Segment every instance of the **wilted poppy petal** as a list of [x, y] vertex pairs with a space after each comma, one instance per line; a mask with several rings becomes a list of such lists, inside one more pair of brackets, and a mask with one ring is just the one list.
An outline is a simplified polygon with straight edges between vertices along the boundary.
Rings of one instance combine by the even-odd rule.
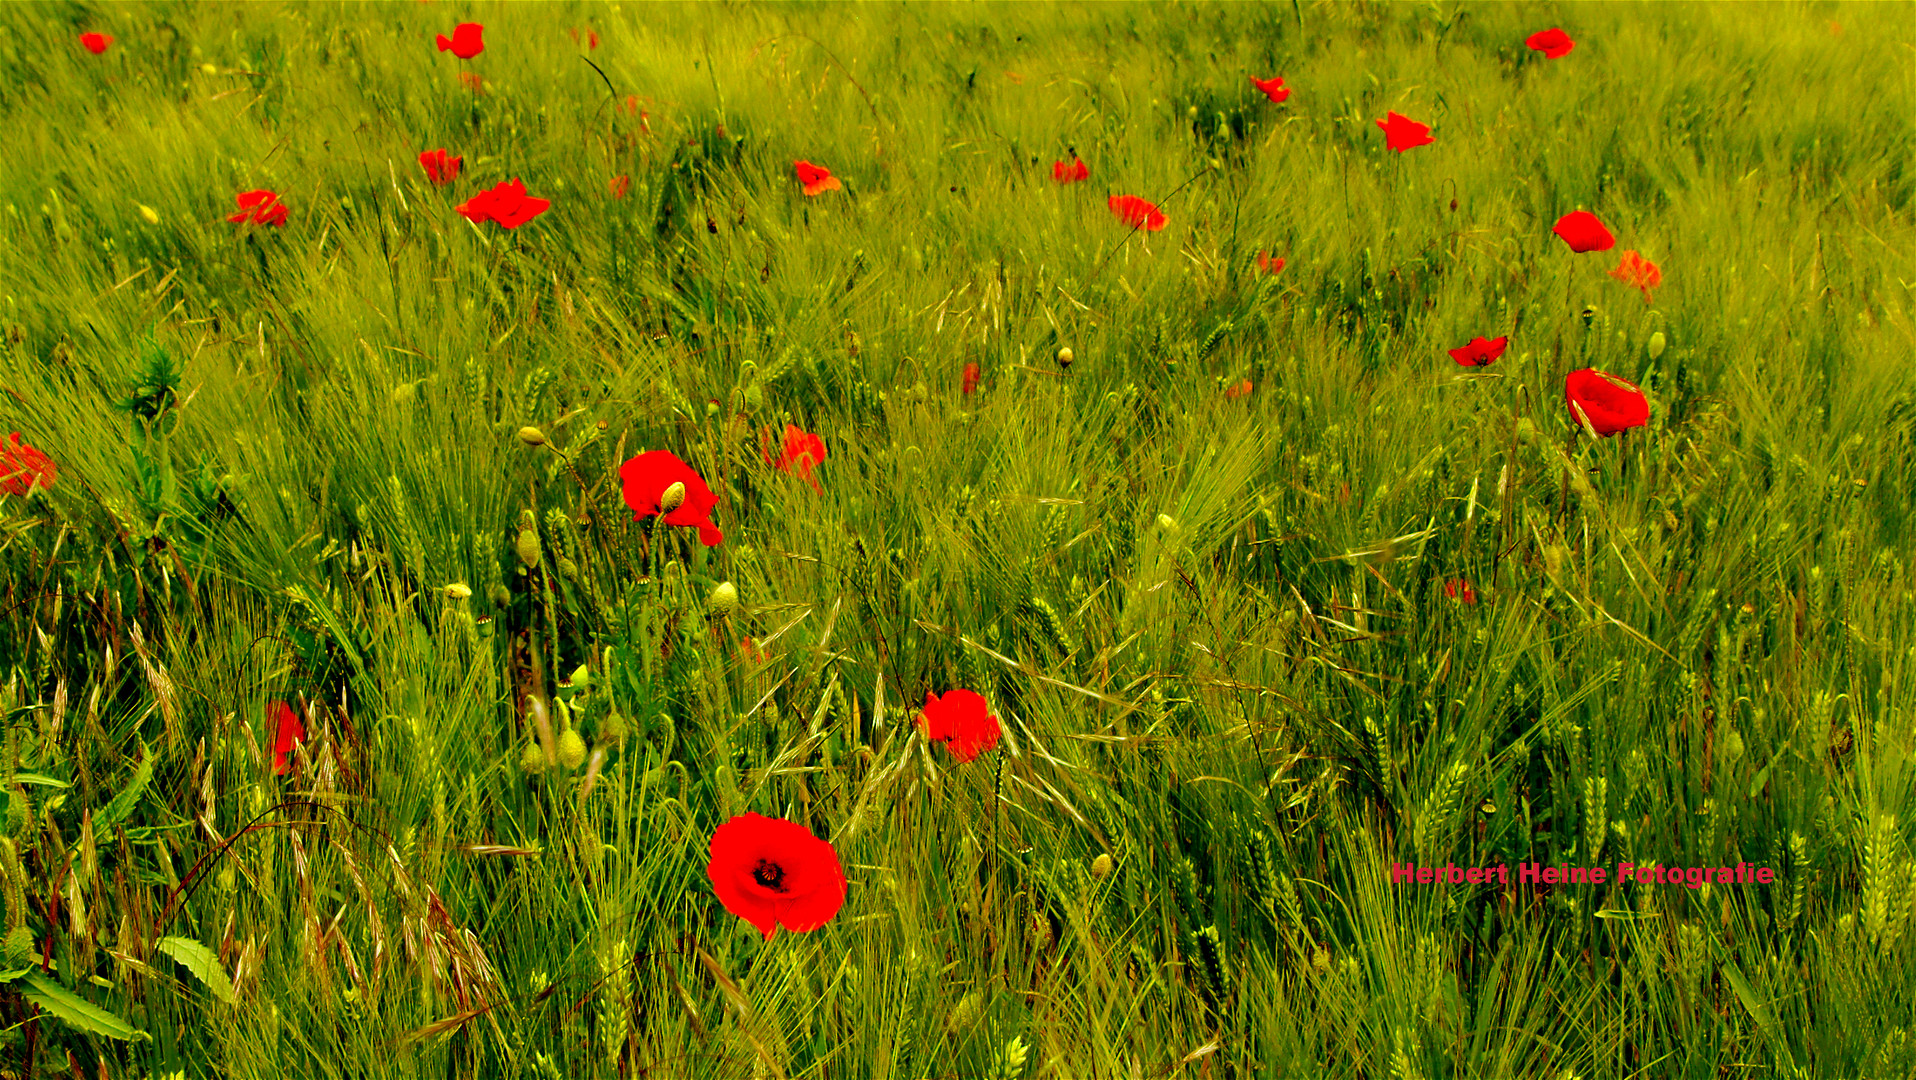
[[273, 746], [275, 773], [282, 775], [290, 771], [291, 763], [289, 758], [295, 745], [305, 739], [305, 731], [297, 716], [287, 703], [280, 701], [269, 704], [269, 713], [275, 721], [276, 734]]

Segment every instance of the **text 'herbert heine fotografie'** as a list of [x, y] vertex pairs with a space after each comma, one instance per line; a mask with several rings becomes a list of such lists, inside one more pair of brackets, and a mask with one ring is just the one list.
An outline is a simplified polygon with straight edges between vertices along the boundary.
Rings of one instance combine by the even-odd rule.
[[[1518, 884], [1577, 884], [1602, 885], [1617, 882], [1678, 885], [1699, 889], [1707, 884], [1771, 884], [1775, 879], [1774, 869], [1741, 861], [1733, 866], [1697, 867], [1670, 867], [1619, 862], [1613, 874], [1608, 868], [1520, 863], [1515, 868]], [[1440, 867], [1391, 862], [1392, 884], [1511, 884], [1511, 867], [1507, 865], [1464, 867], [1450, 864]]]

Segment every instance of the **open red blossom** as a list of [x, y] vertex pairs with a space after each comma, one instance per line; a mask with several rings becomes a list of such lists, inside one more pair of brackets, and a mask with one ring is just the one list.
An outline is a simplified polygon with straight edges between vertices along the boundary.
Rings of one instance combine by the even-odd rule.
[[997, 744], [1002, 734], [1000, 723], [982, 696], [970, 690], [954, 689], [941, 696], [928, 692], [925, 706], [917, 718], [918, 727], [928, 741], [946, 741], [951, 754], [961, 763], [968, 763]]
[[1593, 213], [1579, 210], [1565, 215], [1553, 226], [1553, 232], [1564, 240], [1574, 253], [1609, 250], [1614, 246], [1615, 238]]
[[609, 189], [611, 197], [615, 199], [623, 199], [629, 191], [630, 179], [628, 174], [622, 174], [610, 180]]
[[673, 526], [698, 528], [701, 544], [714, 547], [722, 541], [723, 535], [709, 517], [718, 500], [697, 472], [669, 451], [657, 450], [642, 453], [624, 463], [620, 470], [623, 500], [633, 512], [635, 521], [659, 514], [661, 498], [674, 483], [684, 485], [683, 501], [674, 509], [664, 514], [664, 523]]
[[1625, 250], [1617, 268], [1607, 272], [1613, 278], [1639, 289], [1646, 303], [1651, 303], [1651, 290], [1661, 285], [1660, 267], [1644, 259], [1635, 250]]
[[1496, 339], [1486, 339], [1480, 336], [1475, 338], [1463, 347], [1448, 350], [1449, 354], [1459, 364], [1465, 366], [1485, 366], [1502, 357], [1507, 347], [1509, 337], [1501, 336]]
[[262, 189], [242, 193], [236, 196], [236, 203], [241, 211], [228, 217], [228, 222], [241, 223], [251, 222], [261, 225], [284, 226], [288, 211], [286, 207], [278, 201], [279, 197], [275, 192]]
[[1135, 228], [1142, 228], [1148, 231], [1159, 231], [1164, 228], [1168, 220], [1156, 205], [1136, 195], [1115, 195], [1108, 198], [1108, 206], [1114, 214]]
[[1646, 426], [1649, 416], [1648, 399], [1635, 384], [1610, 374], [1587, 368], [1571, 372], [1566, 379], [1566, 399], [1574, 420], [1581, 425], [1585, 423], [1600, 437], [1608, 437], [1630, 427]]
[[780, 925], [793, 932], [808, 932], [827, 924], [843, 907], [848, 886], [835, 848], [798, 823], [747, 812], [717, 827], [708, 846], [711, 857], [707, 870], [717, 896], [728, 911], [752, 924], [769, 942]]
[[281, 775], [288, 773], [291, 767], [291, 757], [294, 746], [305, 739], [306, 733], [294, 710], [283, 700], [269, 704], [269, 717], [275, 721], [275, 737], [273, 747], [275, 773]]
[[1284, 79], [1279, 77], [1268, 80], [1261, 80], [1252, 75], [1250, 81], [1274, 103], [1283, 103], [1290, 95], [1292, 91], [1283, 86]]
[[1080, 159], [1074, 156], [1072, 164], [1068, 165], [1062, 161], [1054, 161], [1053, 174], [1054, 181], [1061, 183], [1071, 183], [1088, 179], [1089, 173], [1088, 166]]
[[1250, 379], [1244, 378], [1237, 383], [1226, 388], [1224, 396], [1228, 399], [1238, 399], [1249, 395], [1253, 389], [1253, 385]]
[[528, 197], [522, 180], [515, 178], [474, 195], [471, 199], [455, 208], [456, 212], [477, 224], [490, 220], [507, 229], [514, 229], [542, 213], [550, 206], [550, 200]]
[[1543, 52], [1546, 58], [1551, 59], [1559, 58], [1571, 51], [1575, 43], [1561, 28], [1552, 28], [1532, 35], [1526, 39], [1526, 45], [1533, 50]]
[[90, 32], [79, 35], [79, 42], [86, 50], [95, 55], [103, 54], [114, 40], [112, 36], [96, 32]]
[[484, 45], [482, 40], [483, 26], [478, 23], [461, 23], [456, 26], [453, 34], [450, 38], [442, 34], [436, 35], [438, 51], [451, 51], [458, 59], [469, 60], [483, 51]]
[[[768, 445], [762, 448], [762, 455], [767, 463], [783, 472], [795, 473], [822, 493], [822, 489], [812, 473], [813, 469], [825, 460], [826, 452], [822, 439], [818, 434], [805, 432], [795, 426], [787, 424], [784, 430], [781, 453], [776, 459], [772, 456]], [[769, 429], [765, 434], [769, 445], [770, 434]]]
[[458, 175], [462, 167], [463, 157], [450, 157], [444, 148], [423, 152], [419, 155], [419, 161], [431, 181], [436, 185], [442, 186], [451, 183]]
[[57, 477], [57, 468], [46, 454], [33, 446], [22, 443], [20, 433], [11, 433], [11, 445], [0, 442], [0, 489], [15, 496], [26, 497], [33, 489], [50, 490]]
[[826, 191], [843, 190], [839, 180], [831, 175], [827, 168], [799, 159], [794, 164], [795, 173], [802, 186], [803, 193], [809, 197], [818, 195]]
[[1445, 583], [1444, 590], [1447, 597], [1472, 605], [1477, 603], [1477, 597], [1470, 583], [1462, 579], [1453, 579]]
[[1376, 122], [1386, 135], [1388, 149], [1401, 153], [1409, 149], [1434, 142], [1428, 126], [1410, 119], [1391, 110], [1385, 118]]
[[1283, 257], [1272, 258], [1264, 251], [1259, 251], [1257, 257], [1257, 263], [1261, 272], [1274, 275], [1282, 271], [1287, 263]]
[[963, 379], [962, 390], [963, 394], [969, 396], [975, 392], [979, 383], [981, 375], [981, 367], [977, 362], [966, 363], [963, 372]]

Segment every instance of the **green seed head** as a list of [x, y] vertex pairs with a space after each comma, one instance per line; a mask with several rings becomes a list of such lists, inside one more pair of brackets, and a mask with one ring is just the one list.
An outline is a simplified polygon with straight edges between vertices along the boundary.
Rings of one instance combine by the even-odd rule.
[[527, 426], [519, 429], [517, 434], [520, 441], [528, 447], [535, 447], [546, 444], [546, 436], [538, 427]]
[[711, 612], [722, 617], [729, 616], [736, 611], [739, 605], [738, 591], [733, 583], [726, 581], [719, 584], [712, 589], [708, 597], [708, 607]]
[[557, 753], [560, 764], [568, 770], [576, 769], [582, 765], [586, 756], [586, 747], [583, 739], [576, 729], [569, 727], [559, 736]]
[[529, 525], [519, 531], [515, 544], [515, 549], [522, 564], [528, 566], [536, 566], [541, 560], [541, 546], [536, 530]]
[[544, 771], [548, 765], [545, 756], [539, 745], [535, 742], [529, 742], [522, 753], [520, 764], [522, 771], [529, 775], [535, 775]]

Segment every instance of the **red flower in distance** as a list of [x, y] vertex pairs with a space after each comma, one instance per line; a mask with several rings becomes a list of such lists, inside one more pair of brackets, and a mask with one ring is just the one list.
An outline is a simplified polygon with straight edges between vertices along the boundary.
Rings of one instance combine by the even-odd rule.
[[1553, 28], [1532, 35], [1526, 39], [1526, 45], [1533, 50], [1543, 52], [1547, 59], [1557, 59], [1571, 51], [1575, 43], [1561, 28]]
[[628, 174], [622, 174], [610, 180], [609, 192], [613, 199], [622, 199], [628, 194], [630, 181]]
[[1260, 80], [1253, 76], [1249, 80], [1274, 103], [1283, 103], [1291, 94], [1291, 89], [1284, 87], [1282, 77], [1266, 80]]
[[1434, 142], [1427, 125], [1414, 121], [1391, 110], [1385, 119], [1376, 122], [1386, 135], [1388, 149], [1401, 153], [1409, 149]]
[[1609, 250], [1614, 246], [1615, 238], [1593, 213], [1579, 210], [1565, 215], [1553, 226], [1553, 232], [1564, 240], [1574, 253]]
[[811, 198], [826, 191], [843, 190], [839, 180], [831, 175], [827, 168], [802, 160], [794, 162], [795, 173], [805, 195]]
[[1445, 583], [1444, 590], [1447, 597], [1472, 605], [1477, 604], [1477, 597], [1471, 585], [1463, 579], [1453, 579]]
[[962, 393], [968, 397], [976, 391], [981, 375], [981, 369], [979, 364], [975, 362], [965, 364], [963, 371]]
[[595, 50], [599, 45], [599, 37], [595, 31], [588, 31], [588, 50]]
[[1465, 366], [1485, 366], [1502, 357], [1507, 347], [1509, 337], [1501, 336], [1496, 339], [1485, 339], [1479, 335], [1464, 347], [1448, 350], [1450, 356], [1459, 364]]
[[444, 34], [436, 35], [436, 40], [439, 51], [451, 51], [458, 59], [469, 60], [484, 50], [482, 38], [483, 26], [478, 23], [461, 23], [456, 26], [453, 35], [449, 38]]
[[941, 696], [928, 692], [925, 706], [917, 718], [919, 728], [928, 741], [947, 741], [948, 749], [959, 762], [968, 763], [997, 744], [1002, 734], [1000, 723], [982, 696], [970, 690], [954, 689]]
[[79, 42], [86, 50], [95, 55], [103, 54], [114, 40], [112, 36], [96, 32], [90, 32], [79, 35]]
[[1274, 275], [1282, 271], [1287, 263], [1283, 257], [1271, 258], [1265, 251], [1259, 251], [1257, 257], [1257, 263], [1261, 272]]
[[1250, 379], [1246, 378], [1233, 385], [1226, 388], [1224, 396], [1228, 399], [1235, 399], [1247, 396], [1253, 391], [1253, 385]]
[[463, 161], [463, 157], [448, 157], [447, 151], [443, 148], [430, 151], [422, 152], [419, 157], [419, 161], [433, 184], [441, 186], [451, 183], [459, 174]]
[[1061, 183], [1071, 183], [1088, 179], [1089, 171], [1085, 163], [1074, 155], [1073, 164], [1069, 165], [1062, 161], [1054, 161], [1053, 174], [1054, 181]]
[[33, 446], [22, 443], [20, 433], [11, 433], [11, 445], [0, 443], [0, 489], [15, 496], [26, 497], [33, 489], [50, 490], [57, 477], [57, 468], [46, 454]]
[[1156, 205], [1136, 195], [1115, 195], [1108, 198], [1108, 206], [1114, 214], [1135, 228], [1142, 228], [1148, 231], [1159, 231], [1164, 228], [1168, 220]]
[[259, 225], [273, 225], [283, 227], [288, 213], [287, 208], [278, 201], [279, 197], [275, 192], [262, 189], [242, 193], [236, 196], [236, 203], [240, 208], [240, 212], [229, 216], [227, 220], [234, 223], [252, 222]]
[[529, 197], [521, 180], [515, 178], [474, 195], [471, 199], [455, 208], [456, 212], [477, 224], [490, 220], [506, 229], [514, 229], [542, 213], [550, 206], [550, 200]]
[[276, 732], [273, 747], [275, 773], [281, 775], [288, 773], [291, 767], [290, 759], [294, 746], [305, 739], [305, 731], [293, 709], [284, 700], [269, 704], [269, 712], [276, 721], [275, 728]]
[[723, 534], [710, 520], [710, 514], [718, 500], [697, 472], [669, 451], [658, 450], [642, 453], [624, 463], [620, 470], [624, 503], [633, 511], [633, 521], [660, 514], [662, 497], [674, 483], [683, 484], [683, 501], [675, 508], [664, 513], [664, 523], [673, 526], [698, 528], [701, 543], [710, 548], [722, 542]]
[[460, 83], [476, 94], [483, 92], [484, 84], [483, 78], [476, 72], [462, 70], [457, 73]]
[[727, 910], [751, 923], [769, 942], [780, 925], [793, 932], [807, 932], [823, 926], [838, 914], [846, 899], [847, 883], [837, 854], [829, 842], [816, 836], [799, 823], [749, 812], [730, 819], [716, 829], [709, 844], [710, 860], [707, 871], [718, 897]]
[[1661, 284], [1660, 268], [1642, 257], [1635, 250], [1625, 250], [1617, 268], [1607, 272], [1613, 278], [1639, 289], [1647, 305], [1651, 301], [1651, 290]]
[[[793, 425], [787, 424], [784, 431], [781, 455], [774, 460], [767, 447], [762, 453], [765, 461], [780, 471], [797, 474], [822, 494], [822, 489], [811, 471], [825, 460], [826, 452], [822, 439], [817, 434], [805, 432]], [[769, 441], [769, 430], [766, 434]]]
[[1636, 385], [1613, 375], [1593, 369], [1582, 369], [1568, 374], [1565, 388], [1566, 400], [1574, 419], [1580, 426], [1585, 423], [1600, 437], [1608, 437], [1630, 427], [1646, 426], [1649, 414], [1647, 398]]

